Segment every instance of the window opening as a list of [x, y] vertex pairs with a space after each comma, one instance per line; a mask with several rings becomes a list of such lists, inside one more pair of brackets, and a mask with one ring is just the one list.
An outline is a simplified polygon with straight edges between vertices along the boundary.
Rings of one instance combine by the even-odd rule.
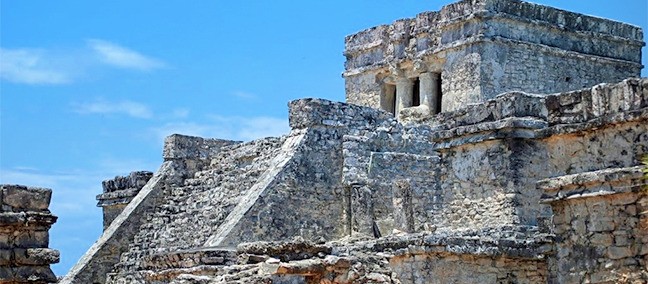
[[380, 106], [382, 110], [389, 112], [393, 115], [396, 113], [396, 85], [392, 84], [385, 83], [383, 86], [383, 94], [381, 98]]
[[412, 102], [412, 106], [419, 106], [420, 104], [420, 81], [419, 77], [416, 77], [413, 84], [413, 90], [412, 95], [413, 93]]

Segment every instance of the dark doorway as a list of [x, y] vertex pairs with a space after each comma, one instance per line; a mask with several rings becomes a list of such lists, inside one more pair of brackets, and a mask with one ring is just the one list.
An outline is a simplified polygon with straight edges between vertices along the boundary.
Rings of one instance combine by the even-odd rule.
[[419, 106], [420, 104], [420, 81], [418, 77], [416, 77], [413, 84], [413, 90], [412, 94], [413, 94], [412, 102], [412, 106]]
[[436, 107], [435, 114], [437, 114], [441, 112], [442, 108], [442, 97], [443, 93], [442, 92], [442, 88], [441, 73], [435, 73], [434, 76], [436, 76], [436, 85], [437, 83], [436, 90], [438, 91], [438, 95], [436, 97]]

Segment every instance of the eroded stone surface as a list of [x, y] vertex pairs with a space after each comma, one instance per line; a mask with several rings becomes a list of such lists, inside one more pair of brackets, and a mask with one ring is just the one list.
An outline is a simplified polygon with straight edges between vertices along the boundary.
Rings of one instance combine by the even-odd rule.
[[58, 218], [52, 215], [48, 209], [52, 192], [50, 189], [30, 187], [19, 185], [3, 185], [0, 188], [0, 283], [50, 283], [58, 281], [48, 265], [58, 263], [60, 258], [57, 250], [49, 249], [49, 236], [48, 231]]
[[[345, 39], [347, 104], [312, 98], [289, 102], [291, 132], [279, 138], [266, 138], [244, 143], [179, 135], [168, 136], [163, 152], [165, 163], [139, 190], [108, 190], [103, 198], [127, 198], [100, 239], [61, 282], [66, 283], [533, 283], [558, 283], [643, 281], [648, 262], [646, 196], [638, 162], [648, 151], [648, 79], [628, 78], [639, 74], [642, 30], [629, 25], [514, 0], [461, 1], [441, 9], [360, 32]], [[2, 217], [8, 223], [21, 223], [29, 217], [13, 212]], [[427, 105], [414, 106], [414, 87], [419, 77], [419, 99]]]

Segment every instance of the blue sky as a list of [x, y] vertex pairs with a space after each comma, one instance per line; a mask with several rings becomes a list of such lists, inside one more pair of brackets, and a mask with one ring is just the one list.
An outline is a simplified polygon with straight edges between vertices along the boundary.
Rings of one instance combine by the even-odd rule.
[[[136, 170], [155, 171], [162, 161], [161, 154], [163, 137], [173, 133], [242, 140], [279, 135], [288, 131], [286, 102], [297, 98], [316, 97], [344, 101], [344, 89], [342, 77], [344, 36], [374, 26], [439, 8], [452, 1], [284, 1], [6, 1], [2, 0], [0, 10], [0, 183], [14, 183], [53, 188], [54, 193], [50, 208], [60, 221], [52, 227], [50, 247], [61, 250], [61, 263], [52, 267], [57, 275], [64, 275], [101, 233], [102, 224], [101, 209], [96, 207], [95, 195], [101, 193], [101, 181]], [[587, 14], [628, 22], [648, 29], [648, 5], [645, 0], [591, 1], [561, 1], [539, 0], [535, 2]]]

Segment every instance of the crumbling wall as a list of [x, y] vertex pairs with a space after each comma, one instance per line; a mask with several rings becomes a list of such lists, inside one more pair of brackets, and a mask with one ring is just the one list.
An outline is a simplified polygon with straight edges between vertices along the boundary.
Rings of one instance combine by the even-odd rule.
[[643, 283], [648, 280], [648, 193], [645, 189], [646, 182], [640, 167], [627, 167], [595, 171], [563, 176], [539, 181], [538, 188], [544, 191], [543, 201], [551, 204], [554, 213], [553, 220], [557, 250], [552, 269], [552, 278], [559, 283], [581, 283], [585, 282], [596, 283], [616, 283], [624, 281], [635, 283]]
[[118, 176], [110, 180], [102, 181], [103, 193], [97, 196], [98, 203], [97, 206], [103, 208], [103, 229], [105, 230], [110, 224], [123, 210], [126, 206], [148, 181], [154, 173], [146, 171], [138, 171], [136, 172], [132, 172], [127, 176]]
[[427, 142], [427, 127], [406, 129], [393, 118], [372, 129], [360, 129], [352, 131], [343, 137], [342, 151], [344, 156], [342, 181], [346, 187], [350, 209], [347, 213], [348, 221], [352, 225], [348, 234], [358, 234], [368, 236], [377, 236], [391, 234], [394, 230], [404, 232], [423, 231], [428, 224], [428, 205], [442, 201], [436, 199], [438, 187], [433, 186], [437, 178], [439, 158], [431, 143]]
[[49, 228], [56, 222], [57, 217], [52, 215], [48, 208], [52, 193], [51, 189], [29, 187], [18, 185], [0, 185], [0, 283], [52, 283], [58, 281], [49, 266], [59, 262], [59, 251], [49, 248]]
[[431, 253], [420, 255], [411, 255], [392, 259], [389, 264], [398, 276], [400, 283], [514, 283], [547, 283], [547, 265], [542, 261], [501, 257], [486, 257], [467, 254], [456, 255], [444, 253]]
[[82, 257], [61, 281], [61, 283], [105, 283], [107, 275], [119, 261], [120, 255], [128, 250], [130, 244], [137, 242], [134, 238], [142, 224], [147, 224], [146, 214], [159, 206], [164, 205], [165, 198], [164, 193], [174, 188], [181, 186], [184, 180], [209, 162], [207, 158], [218, 152], [221, 146], [228, 145], [235, 142], [213, 139], [207, 139], [177, 135], [171, 135], [165, 139], [165, 145], [163, 153], [164, 161], [160, 168], [123, 210], [104, 231], [102, 235]]
[[358, 131], [371, 129], [390, 119], [388, 114], [372, 109], [315, 99], [304, 99], [290, 102], [290, 115], [291, 137], [284, 146], [289, 151], [284, 158], [280, 154], [274, 164], [277, 169], [271, 171], [263, 188], [253, 189], [256, 195], [250, 196], [252, 203], [239, 205], [246, 210], [237, 210], [227, 218], [238, 218], [230, 222], [233, 227], [220, 229], [209, 241], [207, 245], [233, 245], [246, 241], [269, 240], [286, 240], [298, 235], [311, 240], [320, 239], [329, 240], [338, 238], [347, 234], [349, 225], [347, 220], [349, 207], [347, 198], [348, 193], [342, 183], [343, 152], [342, 147], [344, 135]]
[[390, 283], [394, 284], [435, 283], [547, 283], [548, 271], [545, 257], [553, 253], [550, 235], [538, 233], [531, 228], [516, 228], [511, 227], [494, 230], [456, 233], [433, 233], [394, 235], [374, 240], [350, 239], [325, 243], [314, 243], [298, 238], [285, 242], [256, 242], [239, 244], [235, 250], [212, 248], [175, 253], [172, 257], [157, 262], [166, 269], [155, 271], [147, 276], [150, 282], [173, 283], [335, 283], [343, 284], [358, 283]]

